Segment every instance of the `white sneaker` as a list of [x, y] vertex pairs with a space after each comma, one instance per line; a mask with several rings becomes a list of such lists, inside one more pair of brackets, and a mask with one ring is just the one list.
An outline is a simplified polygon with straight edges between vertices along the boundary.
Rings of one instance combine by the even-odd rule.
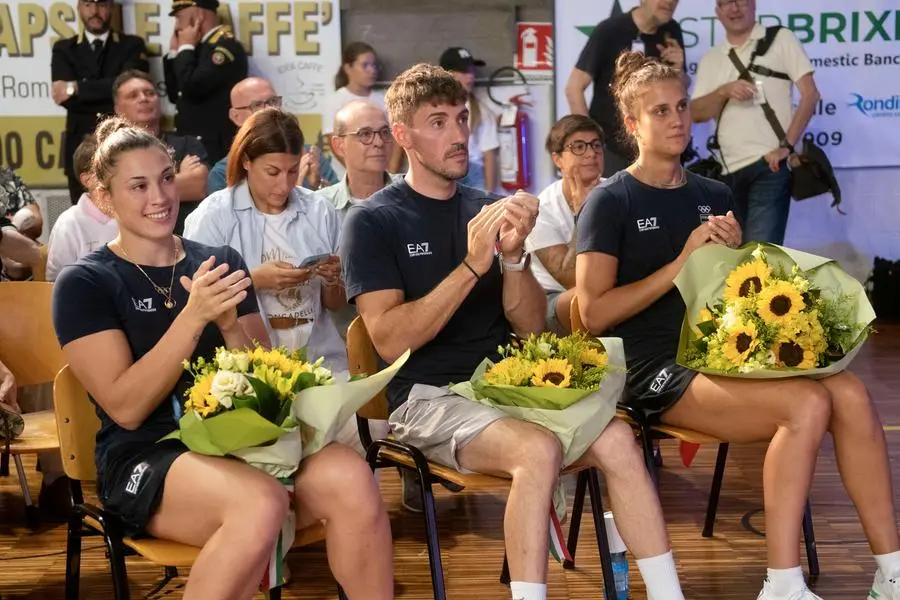
[[885, 577], [879, 569], [876, 572], [873, 584], [868, 595], [868, 600], [900, 600], [900, 578], [890, 579]]
[[777, 596], [771, 591], [769, 582], [767, 579], [764, 583], [764, 587], [758, 596], [757, 600], [823, 600], [822, 598], [815, 594], [807, 588], [805, 588], [787, 596]]

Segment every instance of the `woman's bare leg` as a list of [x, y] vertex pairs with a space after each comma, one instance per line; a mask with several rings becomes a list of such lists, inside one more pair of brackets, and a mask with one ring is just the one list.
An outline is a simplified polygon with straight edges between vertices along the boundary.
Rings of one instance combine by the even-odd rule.
[[203, 547], [191, 570], [184, 594], [184, 600], [206, 600], [212, 598], [227, 600], [246, 600], [253, 597], [258, 588], [275, 540], [289, 509], [287, 492], [276, 479], [242, 462], [187, 453], [175, 460], [166, 476], [163, 497], [159, 509], [148, 525], [148, 532], [155, 537]]
[[855, 375], [845, 372], [820, 381], [832, 395], [832, 415], [829, 429], [833, 437], [838, 469], [845, 487], [856, 508], [874, 554], [878, 555], [891, 553], [900, 550], [890, 469], [883, 426], [871, 401], [865, 386]]
[[764, 501], [769, 569], [786, 569], [800, 565], [799, 542], [802, 516], [809, 491], [819, 449], [831, 416], [831, 401], [829, 391], [821, 384], [805, 378], [795, 378], [776, 380], [746, 380], [701, 376], [696, 377], [678, 403], [661, 417], [666, 423], [699, 431], [730, 442], [749, 442], [770, 440], [763, 470]]
[[372, 472], [365, 461], [350, 448], [339, 444], [332, 444], [302, 462], [301, 469], [295, 479], [295, 499], [298, 522], [301, 526], [322, 519], [326, 524], [326, 545], [329, 564], [335, 578], [351, 600], [390, 600], [394, 599], [392, 542], [389, 519]]

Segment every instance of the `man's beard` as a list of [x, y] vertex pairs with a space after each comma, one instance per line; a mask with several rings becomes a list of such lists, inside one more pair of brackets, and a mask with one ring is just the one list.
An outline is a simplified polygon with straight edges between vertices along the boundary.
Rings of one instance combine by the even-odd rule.
[[84, 22], [84, 26], [87, 31], [94, 35], [101, 35], [105, 33], [110, 29], [110, 25], [111, 19], [103, 20], [102, 25], [98, 27], [94, 27], [90, 24], [93, 19], [90, 19]]
[[[446, 168], [440, 165], [434, 165], [424, 161], [420, 161], [423, 167], [438, 176], [448, 181], [456, 181], [464, 178], [468, 174], [469, 164], [467, 159], [464, 169], [459, 172], [453, 172]], [[462, 150], [467, 151], [466, 144], [456, 144], [446, 153], [444, 158], [449, 158], [449, 156]]]

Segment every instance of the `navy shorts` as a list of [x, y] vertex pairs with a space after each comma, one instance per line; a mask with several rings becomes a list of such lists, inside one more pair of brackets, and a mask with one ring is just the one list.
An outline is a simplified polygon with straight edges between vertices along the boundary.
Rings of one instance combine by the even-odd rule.
[[139, 451], [111, 464], [107, 464], [107, 468], [100, 478], [98, 492], [100, 500], [105, 510], [119, 520], [123, 535], [129, 537], [139, 537], [146, 534], [146, 527], [158, 508], [162, 498], [166, 476], [174, 460], [189, 450], [180, 440], [166, 440], [146, 447]]
[[689, 386], [698, 372], [676, 364], [673, 356], [658, 356], [643, 360], [629, 362], [623, 404], [642, 412], [650, 424], [658, 424], [663, 413], [677, 403]]

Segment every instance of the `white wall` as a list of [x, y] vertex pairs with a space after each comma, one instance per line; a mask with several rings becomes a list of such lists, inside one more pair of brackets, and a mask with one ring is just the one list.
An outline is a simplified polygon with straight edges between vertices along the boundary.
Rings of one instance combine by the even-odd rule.
[[789, 246], [838, 260], [848, 273], [863, 281], [868, 277], [875, 256], [900, 260], [900, 168], [871, 168], [867, 169], [842, 169], [835, 172], [842, 190], [843, 202], [841, 207], [848, 215], [842, 216], [829, 206], [831, 200], [830, 196], [792, 203], [785, 244]]

